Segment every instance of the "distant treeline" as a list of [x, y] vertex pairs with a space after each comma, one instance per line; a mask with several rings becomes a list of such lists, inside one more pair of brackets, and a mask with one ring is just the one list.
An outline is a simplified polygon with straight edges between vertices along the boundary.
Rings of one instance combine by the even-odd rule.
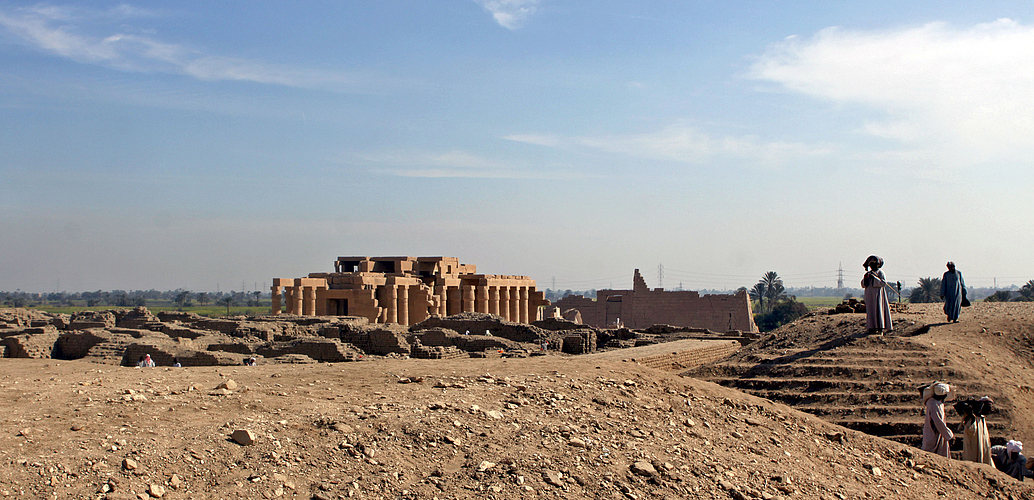
[[66, 306], [83, 306], [90, 307], [103, 306], [126, 307], [167, 305], [190, 306], [196, 302], [201, 305], [214, 304], [222, 304], [256, 306], [268, 305], [271, 292], [239, 292], [235, 291], [223, 292], [195, 292], [183, 289], [161, 291], [153, 290], [120, 290], [85, 292], [63, 292], [41, 293], [14, 291], [15, 292], [0, 291], [0, 304], [9, 307], [22, 307], [43, 305]]

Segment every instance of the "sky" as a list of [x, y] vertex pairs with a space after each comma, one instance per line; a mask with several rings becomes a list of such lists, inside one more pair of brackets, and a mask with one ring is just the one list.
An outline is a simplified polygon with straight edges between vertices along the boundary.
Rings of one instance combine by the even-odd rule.
[[881, 255], [887, 279], [910, 285], [954, 261], [971, 287], [1004, 286], [1034, 280], [1034, 181], [1034, 3], [1021, 1], [944, 2], [523, 0], [179, 2], [0, 2], [0, 290], [45, 292], [124, 289], [267, 290], [272, 280], [332, 271], [337, 256], [453, 256], [487, 274], [530, 275], [542, 289], [629, 288], [637, 268], [652, 288], [729, 289], [752, 286], [766, 271], [777, 271], [787, 287], [836, 286], [841, 267], [846, 286], [858, 286], [866, 256]]

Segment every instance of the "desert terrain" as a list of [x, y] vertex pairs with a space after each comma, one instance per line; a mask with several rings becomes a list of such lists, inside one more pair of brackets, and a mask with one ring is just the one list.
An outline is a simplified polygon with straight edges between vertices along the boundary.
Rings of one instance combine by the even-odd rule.
[[[1034, 498], [1034, 490], [992, 468], [931, 455], [904, 443], [874, 436], [832, 423], [845, 416], [805, 407], [820, 416], [698, 378], [678, 375], [693, 367], [650, 368], [631, 360], [643, 347], [595, 354], [497, 358], [410, 359], [392, 356], [367, 356], [355, 362], [137, 368], [79, 360], [0, 358], [0, 464], [0, 496], [12, 498], [314, 498], [318, 499], [621, 498], [809, 499], [892, 498]], [[742, 377], [761, 378], [743, 365], [781, 365], [826, 356], [835, 365], [867, 365], [876, 391], [899, 392], [894, 384], [909, 388], [932, 376], [956, 376], [975, 391], [993, 391], [1002, 410], [992, 435], [1034, 443], [1029, 428], [1033, 306], [1010, 304], [977, 304], [965, 311], [959, 324], [942, 324], [936, 305], [911, 305], [895, 314], [896, 332], [883, 338], [861, 335], [864, 314], [812, 315], [764, 337], [713, 366], [738, 364]], [[922, 346], [924, 371], [880, 370], [881, 362], [899, 341]], [[871, 361], [836, 362], [837, 352], [848, 350]], [[921, 416], [896, 413], [887, 418], [921, 420]], [[902, 400], [889, 406], [920, 406]], [[772, 368], [766, 379], [784, 376]], [[846, 378], [865, 378], [848, 369]]]

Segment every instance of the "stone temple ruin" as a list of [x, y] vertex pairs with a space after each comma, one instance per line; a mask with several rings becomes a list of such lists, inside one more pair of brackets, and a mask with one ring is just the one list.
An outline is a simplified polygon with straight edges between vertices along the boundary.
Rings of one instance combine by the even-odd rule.
[[366, 318], [370, 323], [413, 325], [434, 316], [444, 317], [466, 312], [494, 314], [507, 321], [526, 324], [539, 319], [539, 306], [547, 303], [542, 292], [537, 291], [535, 281], [526, 276], [476, 274], [475, 265], [462, 264], [454, 257], [340, 257], [334, 263], [335, 273], [310, 273], [308, 277], [291, 279], [277, 278], [273, 280], [271, 314], [282, 314], [282, 303], [286, 302], [286, 314], [306, 316], [350, 316]]
[[701, 296], [695, 291], [666, 291], [660, 288], [650, 290], [637, 268], [634, 273], [633, 290], [599, 290], [595, 301], [579, 295], [566, 296], [555, 304], [566, 318], [584, 324], [603, 328], [621, 326], [637, 329], [659, 324], [700, 328], [720, 332], [738, 331], [757, 333], [758, 329], [754, 321], [750, 298], [745, 290], [729, 295], [709, 295]]
[[560, 353], [575, 355], [694, 339], [693, 353], [682, 353], [685, 349], [663, 349], [664, 359], [657, 362], [684, 368], [730, 355], [743, 343], [754, 340], [747, 333], [735, 337], [695, 329], [664, 326], [641, 331], [623, 329], [599, 329], [551, 317], [529, 324], [507, 321], [497, 315], [469, 311], [446, 317], [434, 316], [414, 325], [370, 323], [365, 317], [274, 315], [227, 318], [211, 318], [177, 310], [153, 313], [144, 307], [59, 314], [27, 309], [0, 309], [0, 358], [23, 358], [81, 360], [132, 367], [147, 353], [160, 366], [169, 367], [177, 359], [184, 367], [241, 365], [244, 360], [256, 357], [258, 364], [364, 361], [381, 357], [439, 359], [507, 357], [516, 358]]

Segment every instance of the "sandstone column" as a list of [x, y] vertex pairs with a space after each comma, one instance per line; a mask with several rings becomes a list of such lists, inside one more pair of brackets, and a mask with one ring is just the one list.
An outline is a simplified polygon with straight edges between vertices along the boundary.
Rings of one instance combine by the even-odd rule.
[[509, 311], [509, 320], [513, 322], [520, 322], [519, 309], [519, 296], [518, 292], [517, 287], [512, 287], [510, 292]]
[[462, 312], [474, 312], [475, 308], [475, 296], [474, 287], [471, 285], [462, 285]]
[[398, 286], [398, 300], [397, 304], [398, 318], [398, 323], [407, 326], [409, 325], [409, 293], [408, 286], [404, 285]]
[[447, 288], [447, 315], [451, 316], [461, 312], [462, 305], [461, 290], [457, 287], [451, 286]]
[[500, 315], [500, 292], [499, 287], [495, 286], [489, 287], [489, 296], [488, 313], [496, 315]]
[[302, 286], [303, 294], [302, 315], [311, 316], [315, 316], [315, 305], [316, 301], [315, 296], [315, 289], [311, 286]]
[[398, 312], [397, 308], [398, 296], [396, 285], [390, 284], [382, 285], [382, 290], [383, 297], [381, 301], [385, 308], [386, 314], [385, 319], [385, 323], [397, 323], [398, 319]]
[[281, 290], [281, 286], [272, 286], [271, 289], [271, 315], [281, 315], [281, 301], [282, 297]]
[[447, 292], [447, 287], [443, 286], [434, 286], [434, 297], [437, 301], [437, 305], [434, 309], [434, 313], [435, 315], [444, 317], [449, 315], [449, 310], [445, 308], [449, 302], [449, 295]]
[[291, 314], [298, 315], [302, 315], [303, 305], [303, 299], [302, 290], [301, 286], [293, 286], [292, 289], [292, 300], [293, 306]]
[[481, 313], [489, 313], [488, 304], [488, 291], [487, 286], [483, 285], [478, 285], [475, 290], [476, 292], [476, 298], [475, 311]]
[[529, 318], [529, 292], [527, 287], [523, 286], [519, 288], [519, 307], [518, 305], [520, 322], [526, 324], [530, 323]]
[[500, 291], [499, 310], [499, 315], [503, 317], [504, 320], [510, 320], [510, 292], [509, 287], [499, 287]]

